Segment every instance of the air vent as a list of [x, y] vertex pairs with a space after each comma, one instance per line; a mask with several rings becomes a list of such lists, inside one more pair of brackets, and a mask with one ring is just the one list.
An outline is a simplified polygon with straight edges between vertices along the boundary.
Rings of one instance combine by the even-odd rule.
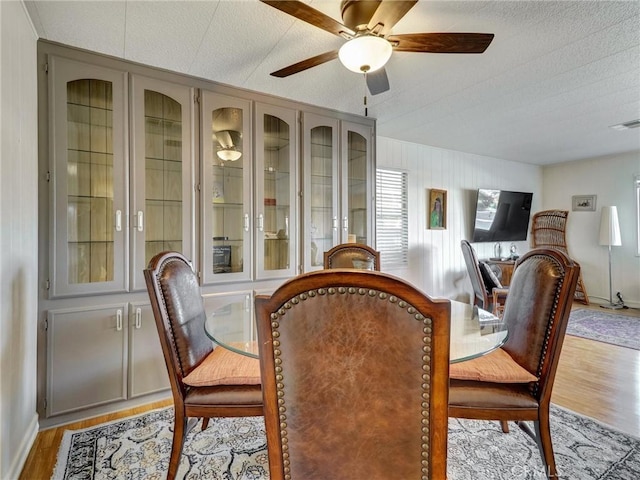
[[610, 128], [617, 130], [625, 130], [633, 128], [637, 128], [640, 127], [640, 119], [636, 119], [638, 120], [634, 120], [627, 122], [611, 126]]

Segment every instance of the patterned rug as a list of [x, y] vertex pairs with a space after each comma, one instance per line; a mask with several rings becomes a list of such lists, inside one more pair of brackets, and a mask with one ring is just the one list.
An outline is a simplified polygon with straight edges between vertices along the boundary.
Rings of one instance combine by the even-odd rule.
[[566, 334], [598, 341], [608, 343], [633, 349], [640, 350], [640, 318], [585, 309], [579, 309], [571, 312]]
[[[150, 479], [165, 480], [171, 445], [173, 408], [168, 408], [83, 430], [65, 431], [53, 479]], [[450, 419], [449, 423], [448, 480], [521, 479], [546, 479], [536, 443], [512, 423], [510, 434], [503, 434], [497, 422]], [[551, 424], [556, 460], [561, 478], [576, 480], [602, 479], [613, 480], [635, 480], [640, 478], [640, 439], [615, 431], [595, 421], [552, 405]], [[195, 427], [187, 438], [177, 478], [188, 480], [200, 479], [215, 480], [265, 480], [269, 478], [263, 417], [229, 419], [212, 419], [204, 432]]]

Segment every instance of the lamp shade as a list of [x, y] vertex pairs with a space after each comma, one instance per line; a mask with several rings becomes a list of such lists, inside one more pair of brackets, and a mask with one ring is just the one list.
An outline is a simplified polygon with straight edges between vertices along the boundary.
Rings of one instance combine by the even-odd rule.
[[339, 50], [339, 59], [347, 69], [357, 73], [361, 73], [372, 72], [383, 67], [389, 59], [392, 53], [392, 47], [390, 43], [383, 38], [372, 35], [366, 35], [354, 38], [345, 43]]
[[599, 240], [599, 245], [610, 246], [621, 246], [621, 238], [618, 217], [616, 206], [603, 206], [601, 212], [601, 218]]

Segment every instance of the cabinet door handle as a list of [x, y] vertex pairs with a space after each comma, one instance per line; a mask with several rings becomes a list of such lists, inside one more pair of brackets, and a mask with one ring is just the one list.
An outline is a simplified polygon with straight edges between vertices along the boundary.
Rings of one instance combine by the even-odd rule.
[[244, 228], [245, 232], [248, 232], [249, 230], [249, 214], [245, 213], [244, 216]]
[[136, 329], [140, 329], [141, 327], [141, 308], [136, 308], [135, 313], [135, 327]]
[[258, 219], [258, 229], [261, 233], [263, 231], [264, 227], [264, 218], [263, 214], [259, 214]]
[[337, 231], [338, 227], [338, 221], [337, 216], [334, 216], [332, 220], [332, 227], [334, 231]]
[[142, 232], [144, 228], [143, 217], [143, 211], [138, 211], [136, 216], [137, 220], [137, 224], [136, 226], [138, 231], [141, 232]]
[[122, 319], [123, 321], [122, 313], [122, 309], [118, 309], [116, 312], [116, 329], [117, 331], [121, 331], [123, 327], [123, 324]]
[[115, 228], [118, 232], [122, 230], [122, 214], [121, 210], [116, 210], [115, 215]]
[[348, 230], [348, 217], [346, 216], [344, 217], [343, 218], [343, 229], [346, 233]]
[[246, 312], [248, 312], [250, 311], [251, 303], [251, 299], [250, 295], [245, 295], [245, 304], [244, 308]]

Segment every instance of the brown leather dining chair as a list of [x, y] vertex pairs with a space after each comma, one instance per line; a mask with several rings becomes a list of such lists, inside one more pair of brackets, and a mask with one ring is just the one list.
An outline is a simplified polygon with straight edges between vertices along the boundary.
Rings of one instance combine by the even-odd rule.
[[508, 289], [503, 287], [499, 280], [492, 271], [488, 264], [480, 262], [474, 249], [470, 243], [466, 240], [461, 240], [461, 248], [472, 286], [474, 294], [474, 299], [473, 304], [496, 315], [501, 316], [504, 308], [508, 292]]
[[167, 478], [174, 479], [178, 469], [185, 437], [197, 420], [188, 422], [189, 418], [203, 418], [202, 430], [206, 429], [209, 417], [263, 416], [262, 395], [258, 360], [249, 358], [219, 347], [214, 348], [211, 341], [205, 334], [204, 326], [206, 315], [196, 275], [185, 257], [178, 252], [162, 252], [152, 258], [144, 274], [168, 373], [174, 402], [175, 418], [173, 440]]
[[[508, 326], [508, 338], [502, 347], [484, 356], [472, 360], [451, 365], [449, 412], [450, 417], [486, 420], [500, 420], [505, 426], [507, 421], [514, 421], [535, 440], [550, 478], [556, 478], [557, 473], [552, 444], [549, 413], [552, 389], [580, 269], [579, 265], [557, 249], [535, 249], [528, 252], [519, 259], [511, 281], [503, 318]], [[533, 422], [535, 432], [527, 425], [526, 421]]]
[[380, 252], [365, 244], [357, 243], [343, 243], [335, 246], [324, 253], [324, 269], [347, 268], [352, 268], [368, 270], [380, 271]]
[[271, 480], [384, 479], [444, 479], [446, 475], [448, 374], [450, 325], [450, 301], [441, 299], [432, 299], [402, 280], [383, 273], [350, 269], [336, 269], [303, 274], [285, 283], [270, 296], [260, 295], [255, 299], [265, 413], [270, 475]]

